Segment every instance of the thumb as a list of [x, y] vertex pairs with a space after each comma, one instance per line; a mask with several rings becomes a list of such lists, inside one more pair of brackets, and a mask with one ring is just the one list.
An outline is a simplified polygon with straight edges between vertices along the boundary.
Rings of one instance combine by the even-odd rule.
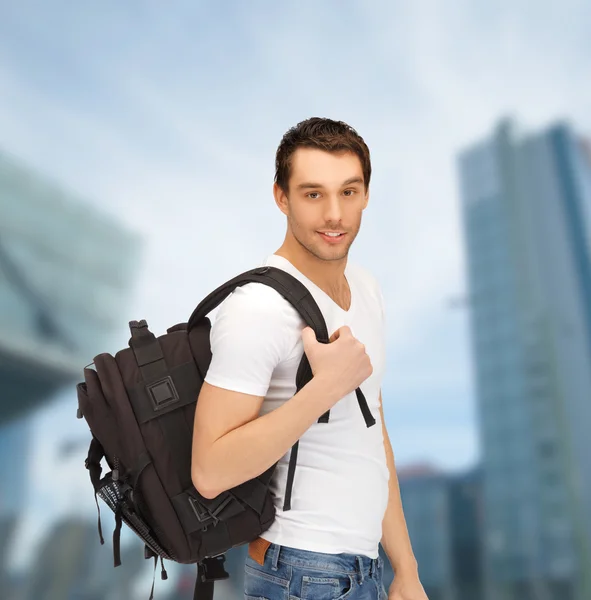
[[314, 331], [311, 327], [307, 326], [302, 331], [302, 337], [303, 343], [305, 348], [309, 347], [317, 342], [316, 336]]

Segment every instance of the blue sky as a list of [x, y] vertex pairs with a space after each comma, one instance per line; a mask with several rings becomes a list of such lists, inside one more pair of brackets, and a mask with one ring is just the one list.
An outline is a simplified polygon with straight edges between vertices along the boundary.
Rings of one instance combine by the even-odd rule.
[[[373, 171], [369, 206], [349, 258], [369, 268], [379, 280], [387, 303], [388, 369], [383, 388], [386, 419], [398, 465], [426, 460], [448, 470], [470, 466], [478, 456], [467, 313], [449, 308], [448, 301], [466, 292], [455, 156], [459, 151], [489, 133], [499, 117], [512, 114], [527, 130], [542, 127], [555, 119], [566, 118], [581, 132], [591, 134], [591, 41], [588, 34], [591, 6], [581, 0], [558, 2], [357, 2], [138, 2], [67, 3], [62, 1], [4, 3], [0, 9], [0, 145], [145, 236], [147, 242], [130, 306], [108, 352], [127, 345], [127, 320], [145, 317], [156, 332], [187, 318], [194, 306], [221, 282], [250, 267], [281, 246], [286, 223], [271, 196], [275, 150], [285, 130], [309, 116], [325, 116], [349, 122], [364, 138], [371, 149]], [[59, 475], [52, 470], [58, 442], [67, 437], [85, 437], [84, 426], [75, 419], [73, 392], [36, 415], [32, 470], [30, 530], [41, 523], [41, 507], [56, 515], [68, 510], [72, 502], [52, 482], [66, 483], [78, 468], [76, 488], [88, 497], [84, 511], [95, 507], [81, 462]]]

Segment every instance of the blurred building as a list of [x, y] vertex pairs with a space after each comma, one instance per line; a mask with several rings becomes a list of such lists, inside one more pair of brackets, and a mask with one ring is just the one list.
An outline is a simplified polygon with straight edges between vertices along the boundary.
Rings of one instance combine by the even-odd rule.
[[[18, 518], [17, 514], [0, 514], [0, 564], [5, 565], [10, 559], [13, 549], [11, 543], [17, 530]], [[13, 591], [16, 584], [14, 576], [6, 569], [0, 569], [0, 589], [5, 595], [0, 597], [13, 598]]]
[[482, 489], [482, 470], [479, 466], [466, 472], [450, 475], [448, 479], [448, 489], [449, 515], [451, 534], [452, 577], [454, 584], [455, 600], [482, 600], [484, 596], [482, 568], [482, 532], [483, 512]]
[[138, 268], [139, 238], [116, 222], [80, 199], [6, 155], [0, 153], [0, 423], [25, 413], [80, 376], [82, 369], [98, 351], [103, 351], [107, 340], [122, 323], [121, 309], [128, 296]]
[[55, 524], [39, 546], [26, 584], [19, 600], [127, 600], [132, 597], [133, 588], [144, 562], [142, 545], [137, 539], [129, 546], [122, 548], [121, 565], [114, 569], [112, 553], [106, 544], [102, 547], [98, 540], [96, 524], [76, 518], [67, 518]]
[[558, 123], [539, 133], [518, 132], [510, 120], [503, 120], [490, 137], [463, 151], [458, 159], [469, 284], [472, 339], [480, 435], [482, 444], [485, 541], [483, 563], [489, 600], [589, 600], [591, 593], [591, 439], [588, 432], [591, 421], [591, 166], [589, 146], [574, 133], [568, 124]]
[[[76, 415], [75, 383], [83, 379], [83, 369], [98, 352], [102, 352], [115, 330], [128, 322], [121, 313], [135, 279], [141, 246], [139, 237], [73, 194], [4, 153], [0, 152], [0, 457], [0, 520], [13, 524], [24, 505], [29, 465], [30, 419], [33, 412], [70, 385], [72, 390], [72, 416]], [[12, 537], [0, 540], [0, 552], [6, 554]], [[5, 575], [4, 562], [0, 567], [0, 584]]]
[[26, 498], [28, 474], [27, 468], [29, 456], [29, 438], [30, 422], [24, 418], [19, 418], [0, 425], [0, 516], [4, 517], [17, 515], [20, 511]]
[[397, 469], [397, 473], [405, 517], [414, 553], [418, 563], [420, 580], [430, 600], [455, 600], [454, 596], [451, 545], [451, 530], [449, 518], [449, 501], [446, 478], [444, 472], [425, 466], [410, 466]]
[[29, 432], [30, 424], [26, 418], [19, 418], [0, 425], [0, 586], [0, 590], [7, 590], [11, 586], [9, 574], [5, 565], [9, 564], [14, 551], [13, 541], [17, 532], [20, 514], [27, 498], [29, 453]]
[[[450, 475], [425, 464], [397, 468], [397, 473], [405, 517], [414, 554], [418, 562], [420, 579], [429, 600], [477, 600], [482, 598], [482, 585], [479, 561], [480, 535], [480, 503], [481, 485], [479, 471], [475, 470], [457, 475]], [[390, 581], [384, 582], [388, 588]]]

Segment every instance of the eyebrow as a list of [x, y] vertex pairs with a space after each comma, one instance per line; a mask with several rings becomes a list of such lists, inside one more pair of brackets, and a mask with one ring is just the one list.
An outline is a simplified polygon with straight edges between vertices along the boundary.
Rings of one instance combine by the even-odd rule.
[[[324, 187], [321, 183], [305, 182], [296, 186], [296, 189], [301, 190], [299, 189], [318, 188], [322, 188]], [[350, 185], [354, 183], [363, 183], [363, 178], [359, 177], [360, 176], [355, 176], [343, 182], [342, 186]]]

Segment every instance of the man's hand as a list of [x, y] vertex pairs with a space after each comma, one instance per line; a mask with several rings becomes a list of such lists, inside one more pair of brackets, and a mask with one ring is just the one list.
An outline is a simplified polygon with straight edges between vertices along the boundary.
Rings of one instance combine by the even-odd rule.
[[429, 600], [420, 581], [418, 573], [410, 573], [408, 574], [403, 574], [395, 575], [394, 579], [389, 589], [388, 600]]

